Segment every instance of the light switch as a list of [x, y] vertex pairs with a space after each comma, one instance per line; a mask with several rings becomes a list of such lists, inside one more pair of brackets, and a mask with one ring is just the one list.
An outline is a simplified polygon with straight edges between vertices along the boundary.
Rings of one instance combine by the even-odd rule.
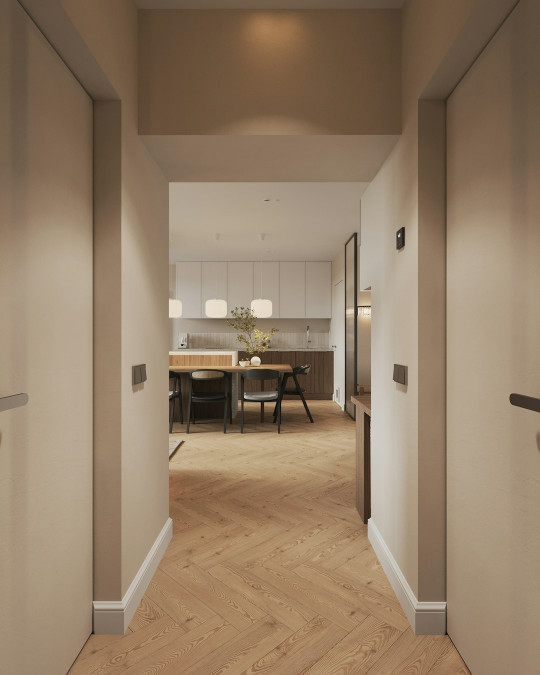
[[141, 364], [132, 366], [132, 384], [135, 385], [139, 384], [147, 380], [146, 369], [146, 364]]
[[407, 385], [408, 379], [408, 367], [403, 365], [394, 364], [393, 375], [393, 380], [400, 384]]

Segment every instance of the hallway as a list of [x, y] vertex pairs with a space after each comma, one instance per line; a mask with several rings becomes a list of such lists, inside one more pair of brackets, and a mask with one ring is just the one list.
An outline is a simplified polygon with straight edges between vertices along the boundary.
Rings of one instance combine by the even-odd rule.
[[465, 674], [469, 672], [447, 636], [414, 636], [367, 539], [367, 531], [353, 505], [355, 423], [330, 401], [309, 401], [316, 424], [309, 424], [300, 402], [286, 401], [282, 434], [278, 436], [274, 425], [258, 423], [258, 409], [252, 405], [246, 416], [246, 433], [241, 437], [236, 421], [227, 435], [214, 431], [215, 423], [194, 425], [192, 435], [177, 434], [186, 440], [170, 462], [170, 512], [174, 522], [174, 538], [125, 636], [91, 636], [71, 670], [69, 675], [112, 674], [209, 675], [213, 673], [268, 673], [324, 675], [352, 673]]

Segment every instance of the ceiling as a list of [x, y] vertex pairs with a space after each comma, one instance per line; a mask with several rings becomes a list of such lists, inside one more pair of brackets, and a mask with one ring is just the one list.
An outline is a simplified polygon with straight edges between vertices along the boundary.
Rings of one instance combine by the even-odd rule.
[[135, 0], [137, 7], [142, 9], [260, 9], [266, 10], [279, 9], [400, 9], [404, 4], [406, 0]]
[[[170, 182], [170, 231], [169, 254], [171, 263], [181, 260], [333, 260], [351, 234], [359, 229], [361, 196], [394, 146], [398, 135], [340, 136], [309, 135], [267, 136], [247, 135], [140, 136]], [[134, 0], [141, 9], [400, 9], [406, 0]], [[262, 232], [265, 236], [263, 243], [258, 237]]]
[[[360, 228], [360, 200], [368, 182], [305, 182], [193, 183], [171, 183], [169, 189], [170, 263], [182, 260], [333, 260], [342, 249], [349, 236]], [[262, 242], [259, 236], [263, 232], [265, 236]]]
[[189, 136], [143, 135], [142, 139], [170, 182], [184, 181], [201, 182], [213, 181], [222, 182], [252, 182], [318, 181], [365, 182], [373, 179], [398, 139], [399, 135], [266, 135], [193, 135]]
[[[333, 260], [351, 234], [359, 229], [361, 196], [396, 143], [399, 136], [140, 136], [169, 181], [169, 257], [171, 263], [181, 260]], [[262, 247], [258, 237], [261, 232], [267, 235]], [[216, 232], [220, 234], [219, 242], [215, 238]]]

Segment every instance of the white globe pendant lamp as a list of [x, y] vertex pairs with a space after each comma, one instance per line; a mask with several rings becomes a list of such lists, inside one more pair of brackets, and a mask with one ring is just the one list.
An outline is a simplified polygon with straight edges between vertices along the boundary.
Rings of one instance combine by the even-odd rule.
[[205, 303], [205, 313], [207, 317], [212, 318], [223, 318], [227, 316], [227, 302], [223, 299], [214, 298], [208, 299]]
[[[251, 300], [251, 309], [257, 318], [268, 318], [272, 316], [273, 309], [271, 300], [261, 297]], [[260, 267], [260, 294], [263, 295], [262, 268], [262, 256], [259, 263]], [[261, 245], [265, 238], [265, 234], [260, 232], [259, 237]]]
[[272, 300], [262, 298], [258, 298], [251, 301], [251, 308], [253, 312], [257, 318], [268, 318], [272, 316]]
[[182, 303], [180, 300], [169, 298], [169, 318], [178, 318], [182, 316]]

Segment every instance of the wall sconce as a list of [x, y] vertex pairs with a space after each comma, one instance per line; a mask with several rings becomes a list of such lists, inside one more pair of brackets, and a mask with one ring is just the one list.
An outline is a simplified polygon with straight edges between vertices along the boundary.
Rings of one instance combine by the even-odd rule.
[[358, 315], [362, 317], [371, 317], [371, 306], [365, 305], [360, 305], [362, 306], [358, 306]]
[[182, 316], [182, 302], [179, 300], [169, 298], [169, 318], [178, 318]]

